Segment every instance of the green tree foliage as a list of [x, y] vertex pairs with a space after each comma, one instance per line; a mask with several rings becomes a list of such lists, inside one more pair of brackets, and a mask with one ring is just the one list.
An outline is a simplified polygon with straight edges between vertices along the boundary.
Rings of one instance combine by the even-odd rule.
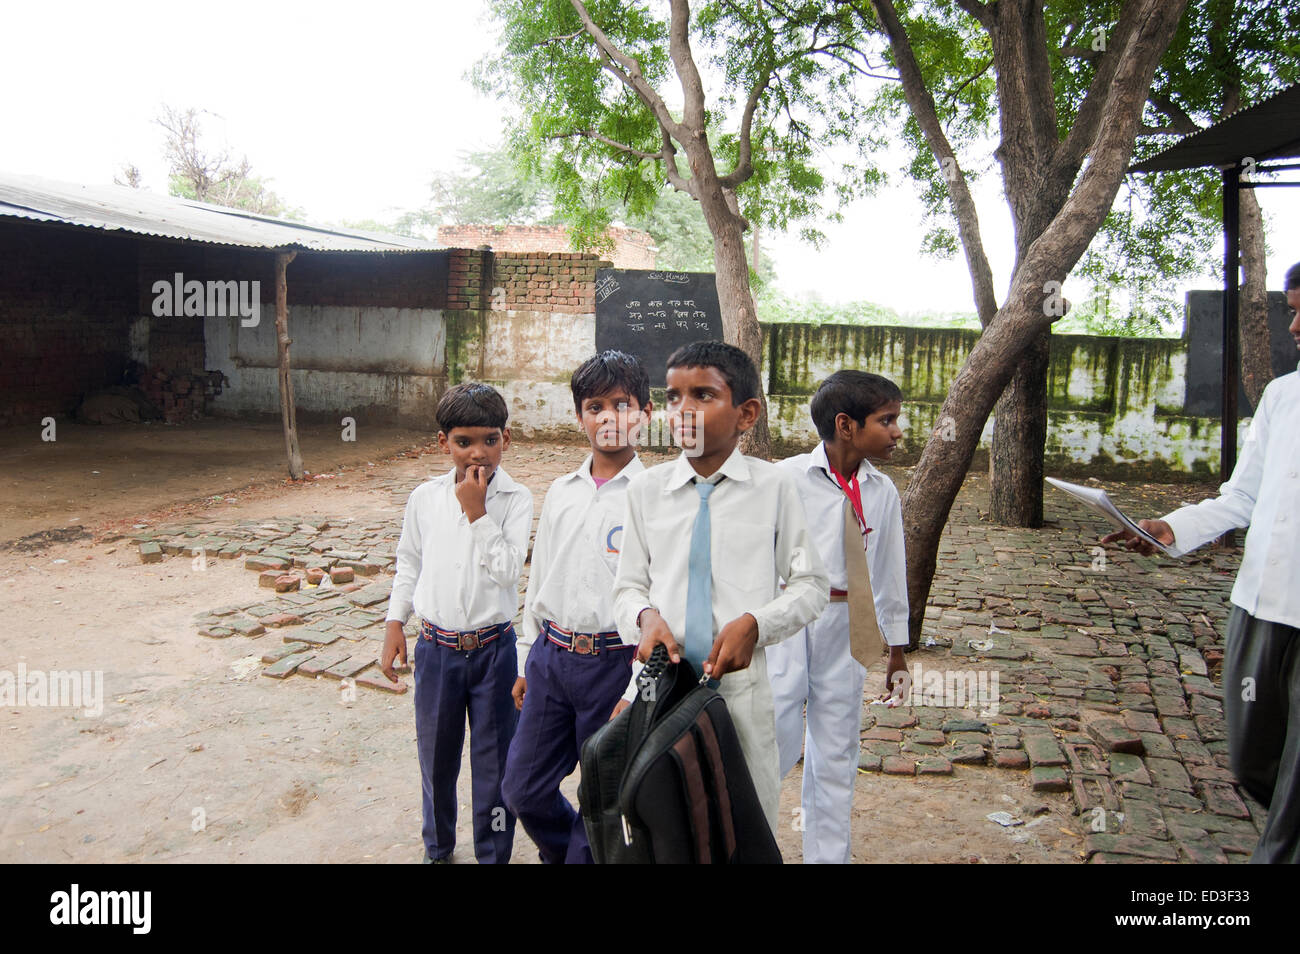
[[[707, 86], [716, 91], [708, 112], [710, 140], [717, 167], [737, 169], [744, 135], [741, 118], [748, 93], [761, 86], [750, 139], [752, 173], [736, 185], [741, 211], [750, 224], [783, 229], [793, 222], [803, 224], [810, 237], [818, 237], [817, 222], [838, 218], [838, 208], [823, 209], [818, 200], [831, 184], [814, 162], [816, 146], [830, 138], [848, 138], [854, 124], [854, 77], [866, 69], [851, 49], [837, 50], [851, 19], [830, 3], [711, 2], [693, 5], [689, 39]], [[628, 86], [614, 77], [569, 0], [492, 0], [491, 10], [502, 31], [504, 54], [485, 61], [474, 70], [477, 84], [519, 108], [508, 124], [511, 144], [539, 178], [553, 184], [557, 215], [582, 236], [596, 237], [609, 224], [612, 209], [626, 207], [633, 216], [649, 212], [668, 182], [662, 158], [664, 134], [655, 114]], [[675, 76], [669, 49], [669, 19], [660, 3], [596, 0], [585, 7], [610, 40], [639, 64], [640, 75], [656, 90], [666, 89]], [[844, 198], [880, 180], [875, 174], [869, 180], [839, 181], [833, 184]], [[836, 56], [853, 67], [839, 71]], [[765, 86], [759, 79], [768, 72], [772, 78]]]
[[[1221, 268], [1222, 194], [1219, 172], [1213, 168], [1128, 176], [1111, 212], [1076, 272], [1092, 281], [1096, 292], [1090, 309], [1096, 316], [1089, 329], [1102, 333], [1151, 333], [1171, 329], [1182, 331], [1182, 302], [1177, 299], [1177, 287], [1198, 275], [1213, 274]], [[1192, 0], [1153, 81], [1146, 124], [1135, 148], [1135, 163], [1167, 147], [1178, 137], [1197, 131], [1300, 80], [1300, 7], [1271, 0]], [[1107, 4], [1073, 4], [1070, 13], [1086, 24]]]
[[[555, 184], [557, 205], [579, 245], [595, 245], [609, 223], [609, 199], [617, 198], [634, 215], [647, 213], [666, 184], [698, 201], [713, 240], [714, 265], [724, 337], [759, 363], [762, 345], [743, 233], [754, 227], [781, 230], [800, 222], [806, 234], [816, 234], [818, 218], [838, 218], [837, 207], [822, 209], [821, 198], [834, 185], [842, 198], [861, 192], [871, 178], [828, 179], [814, 161], [820, 149], [836, 141], [852, 141], [857, 113], [854, 80], [869, 69], [849, 41], [858, 27], [847, 6], [800, 0], [711, 0], [692, 6], [687, 0], [653, 3], [619, 0], [492, 0], [490, 7], [501, 29], [503, 54], [478, 65], [478, 82], [518, 109], [509, 126], [510, 141]], [[769, 440], [765, 409], [744, 442], [747, 452], [765, 456]]]
[[[1127, 176], [1104, 225], [1072, 273], [1089, 281], [1094, 292], [1058, 330], [1122, 335], [1178, 333], [1183, 319], [1177, 289], [1190, 278], [1217, 270], [1222, 220], [1221, 189], [1217, 169]], [[1300, 7], [1267, 0], [1192, 0], [1157, 70], [1133, 159], [1136, 163], [1170, 145], [1175, 137], [1191, 133], [1300, 79]], [[999, 135], [996, 90], [988, 33], [955, 2], [909, 4], [902, 15], [940, 118], [956, 153], [965, 157], [962, 171], [970, 182], [994, 167], [991, 143]], [[1118, 0], [1071, 0], [1043, 4], [1059, 136], [1065, 138], [1094, 75], [1094, 66], [1124, 5]], [[896, 131], [910, 152], [905, 174], [916, 183], [929, 230], [922, 246], [925, 252], [946, 258], [961, 252], [948, 199], [947, 181], [898, 85], [888, 85], [878, 91], [868, 110], [875, 129]]]

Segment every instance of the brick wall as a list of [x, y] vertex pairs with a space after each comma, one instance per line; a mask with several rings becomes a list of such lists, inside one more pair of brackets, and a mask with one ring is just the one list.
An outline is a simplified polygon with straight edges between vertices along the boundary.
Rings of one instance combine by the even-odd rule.
[[86, 393], [121, 381], [129, 360], [128, 334], [136, 300], [134, 242], [123, 236], [43, 224], [0, 217], [0, 366], [0, 425], [37, 425], [42, 417], [71, 414]]
[[533, 311], [566, 314], [593, 314], [595, 309], [594, 286], [596, 269], [612, 264], [593, 255], [568, 252], [544, 252], [514, 253], [453, 249], [450, 253], [449, 273], [446, 307], [451, 310], [475, 309]]
[[[487, 245], [496, 252], [529, 253], [535, 252], [564, 253], [573, 251], [568, 231], [564, 226], [526, 226], [456, 225], [438, 227], [438, 243], [451, 248], [476, 248]], [[613, 253], [608, 256], [614, 268], [655, 269], [657, 249], [651, 236], [642, 230], [613, 226], [606, 231], [614, 243]]]

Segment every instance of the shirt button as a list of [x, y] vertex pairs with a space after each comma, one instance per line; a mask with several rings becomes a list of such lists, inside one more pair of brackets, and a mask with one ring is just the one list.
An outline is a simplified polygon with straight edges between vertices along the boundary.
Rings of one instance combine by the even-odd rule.
[[1287, 514], [1282, 514], [1277, 517], [1277, 523], [1285, 523], [1287, 519]]

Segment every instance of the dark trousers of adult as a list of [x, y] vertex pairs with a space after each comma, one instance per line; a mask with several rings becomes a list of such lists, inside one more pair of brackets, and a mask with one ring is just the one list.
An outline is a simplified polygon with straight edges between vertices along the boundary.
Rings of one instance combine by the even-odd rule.
[[1228, 626], [1223, 673], [1223, 693], [1232, 770], [1246, 791], [1269, 811], [1267, 821], [1251, 859], [1252, 863], [1300, 863], [1300, 629], [1254, 618], [1240, 607], [1234, 605]]
[[593, 863], [582, 818], [560, 792], [560, 783], [577, 765], [583, 743], [607, 720], [630, 681], [634, 648], [606, 648], [594, 655], [581, 655], [555, 645], [542, 634], [533, 645], [525, 667], [526, 695], [518, 726], [509, 751], [503, 793], [507, 804], [536, 844], [544, 863]]
[[448, 857], [454, 849], [458, 801], [457, 787], [464, 744], [467, 712], [469, 721], [474, 851], [479, 864], [507, 863], [511, 855], [515, 821], [502, 800], [501, 785], [507, 753], [518, 719], [511, 694], [516, 666], [514, 628], [507, 627], [504, 634], [477, 649], [461, 651], [422, 637], [417, 639], [414, 654], [414, 701], [422, 791], [423, 840], [428, 857], [436, 861]]

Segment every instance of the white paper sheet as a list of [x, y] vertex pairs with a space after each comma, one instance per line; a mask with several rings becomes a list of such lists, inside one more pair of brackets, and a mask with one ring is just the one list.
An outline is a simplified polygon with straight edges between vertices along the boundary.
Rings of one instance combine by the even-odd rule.
[[1118, 528], [1128, 530], [1150, 543], [1167, 555], [1172, 555], [1169, 548], [1147, 532], [1143, 530], [1117, 507], [1112, 502], [1104, 490], [1073, 483], [1050, 477], [1045, 477], [1047, 482], [1077, 499], [1090, 509], [1102, 516]]

